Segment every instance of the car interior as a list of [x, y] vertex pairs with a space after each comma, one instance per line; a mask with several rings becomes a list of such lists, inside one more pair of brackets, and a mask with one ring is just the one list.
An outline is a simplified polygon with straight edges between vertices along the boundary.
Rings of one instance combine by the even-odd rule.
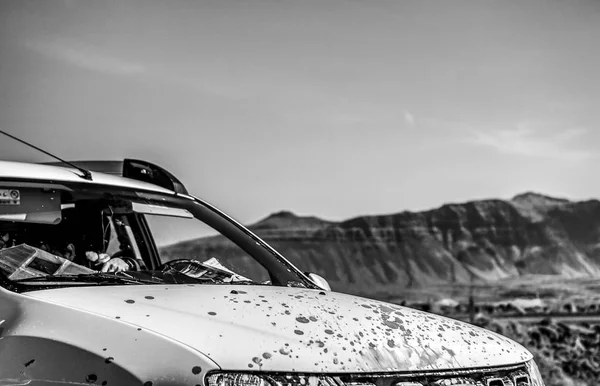
[[[220, 261], [215, 258], [210, 247], [204, 250], [180, 251], [168, 256], [156, 243], [157, 230], [169, 229], [176, 235], [182, 228], [176, 229], [170, 223], [163, 225], [161, 229], [151, 228], [150, 223], [158, 217], [190, 221], [184, 226], [191, 228], [202, 223], [184, 209], [145, 204], [143, 199], [130, 200], [118, 194], [111, 194], [95, 191], [25, 187], [14, 183], [7, 188], [0, 183], [0, 191], [8, 191], [13, 197], [10, 203], [0, 201], [0, 271], [11, 279], [25, 279], [60, 274], [98, 272], [109, 259], [117, 257], [134, 263], [130, 271], [136, 271], [142, 276], [143, 272], [173, 270], [192, 278], [221, 282], [232, 281], [250, 281], [248, 277], [263, 283], [270, 281], [268, 271], [234, 244], [222, 236], [212, 237], [227, 248], [221, 250]], [[27, 253], [22, 249], [28, 246]]]

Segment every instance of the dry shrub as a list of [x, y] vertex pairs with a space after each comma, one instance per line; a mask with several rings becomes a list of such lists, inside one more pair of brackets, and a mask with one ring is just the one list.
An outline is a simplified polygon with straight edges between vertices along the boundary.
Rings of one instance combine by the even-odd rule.
[[506, 336], [520, 343], [532, 352], [544, 379], [546, 386], [576, 386], [595, 385], [600, 383], [600, 343], [600, 327], [591, 328], [587, 326], [568, 325], [561, 323], [556, 323], [550, 320], [544, 320], [536, 324], [522, 324], [515, 321], [501, 320], [492, 320], [484, 318], [476, 320], [476, 324]]

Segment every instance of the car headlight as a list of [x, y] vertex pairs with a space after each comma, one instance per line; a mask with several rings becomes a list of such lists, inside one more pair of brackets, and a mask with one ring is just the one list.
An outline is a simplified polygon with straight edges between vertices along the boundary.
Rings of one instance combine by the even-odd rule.
[[545, 386], [545, 385], [538, 367], [533, 358], [530, 361], [526, 363], [527, 370], [530, 378], [531, 386]]
[[212, 373], [207, 376], [207, 386], [338, 386], [334, 379], [326, 376], [305, 375], [293, 374], [282, 375], [268, 374], [262, 374], [258, 375], [250, 373]]

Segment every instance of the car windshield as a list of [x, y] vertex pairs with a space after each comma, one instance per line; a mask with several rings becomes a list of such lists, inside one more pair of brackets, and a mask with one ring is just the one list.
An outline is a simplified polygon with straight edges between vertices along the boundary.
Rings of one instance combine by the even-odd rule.
[[293, 286], [316, 288], [314, 284], [260, 239], [213, 207], [197, 199], [187, 196], [162, 194], [105, 187], [92, 187], [88, 184], [41, 184], [0, 181], [0, 283], [7, 288], [21, 291], [67, 286], [98, 285], [185, 284], [260, 285]]

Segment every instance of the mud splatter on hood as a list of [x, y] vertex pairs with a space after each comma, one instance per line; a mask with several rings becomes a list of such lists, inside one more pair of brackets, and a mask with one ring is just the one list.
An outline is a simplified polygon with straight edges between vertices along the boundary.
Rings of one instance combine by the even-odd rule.
[[348, 372], [418, 371], [496, 366], [523, 362], [531, 358], [531, 354], [521, 346], [507, 338], [467, 324], [404, 307], [337, 293], [303, 289], [261, 286], [236, 286], [196, 285], [158, 286], [148, 286], [68, 288], [31, 292], [27, 296], [58, 303], [133, 324], [171, 338], [194, 348], [208, 356], [224, 369], [249, 371]]

